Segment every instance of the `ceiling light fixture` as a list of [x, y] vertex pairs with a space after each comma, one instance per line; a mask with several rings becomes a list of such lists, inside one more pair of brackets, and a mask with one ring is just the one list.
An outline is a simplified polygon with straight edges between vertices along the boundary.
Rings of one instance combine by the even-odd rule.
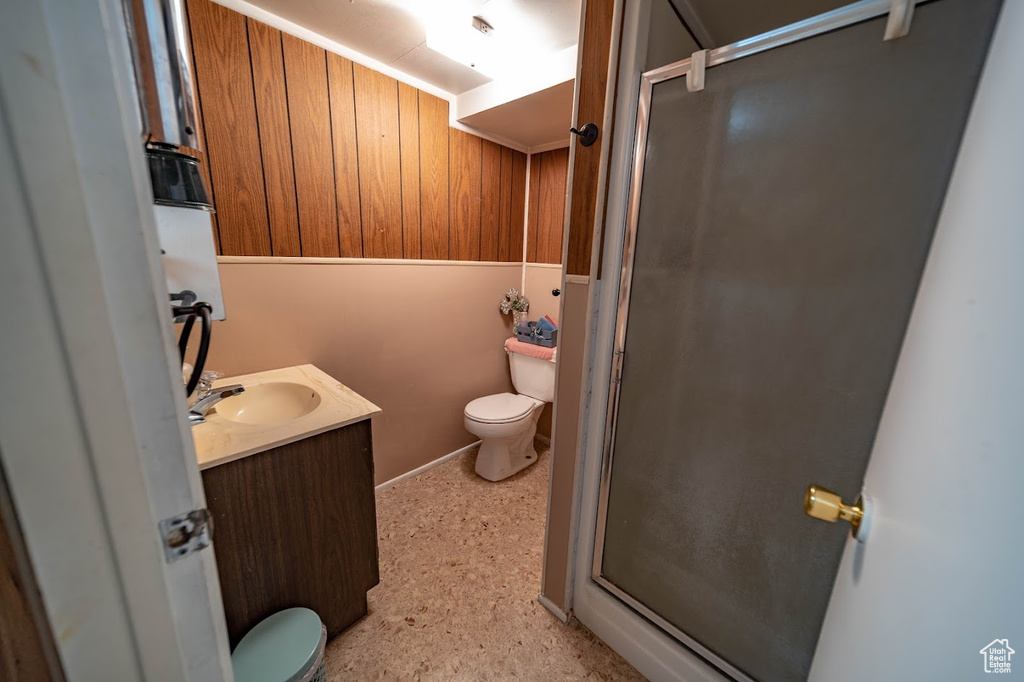
[[482, 3], [478, 0], [404, 0], [416, 2], [414, 12], [422, 19], [425, 29], [427, 47], [494, 80], [514, 81], [533, 76], [547, 67], [552, 56], [551, 49], [540, 40], [541, 31], [520, 8], [516, 0], [488, 0]]
[[481, 17], [475, 15], [472, 19], [472, 27], [484, 35], [489, 35], [493, 32], [494, 28]]
[[426, 21], [426, 41], [427, 47], [453, 60], [470, 67], [491, 78], [496, 78], [506, 75], [514, 61], [514, 47], [494, 27], [481, 17], [469, 14], [464, 6], [463, 11], [437, 12]]

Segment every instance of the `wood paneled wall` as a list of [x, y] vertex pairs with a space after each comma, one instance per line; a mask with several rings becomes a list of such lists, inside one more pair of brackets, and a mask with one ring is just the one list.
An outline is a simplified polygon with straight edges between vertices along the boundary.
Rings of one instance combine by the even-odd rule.
[[521, 261], [527, 155], [448, 126], [448, 102], [207, 0], [187, 0], [207, 174], [216, 211], [214, 221], [219, 252], [224, 255], [395, 258], [507, 261]]
[[562, 262], [562, 251], [569, 150], [564, 148], [530, 155], [530, 209], [527, 240], [527, 262], [557, 264]]
[[0, 469], [0, 680], [15, 682], [22, 680], [37, 682], [63, 682], [65, 677], [61, 669], [56, 646], [47, 621], [40, 591], [27, 555], [27, 551], [10, 497], [10, 492], [3, 474]]
[[[598, 184], [602, 151], [606, 139], [611, 140], [611, 130], [605, 130], [604, 121], [606, 102], [609, 67], [612, 51], [614, 15], [614, 3], [606, 0], [585, 3], [583, 21], [583, 36], [578, 97], [577, 126], [592, 122], [601, 127], [596, 143], [588, 147], [576, 143], [576, 152], [574, 160], [570, 225], [567, 248], [566, 273], [573, 275], [590, 276], [598, 201], [606, 202], [605, 187]], [[601, 276], [599, 260], [597, 276]], [[603, 243], [603, 228], [600, 239]]]
[[204, 0], [189, 3], [190, 25], [196, 74], [201, 78], [198, 89], [199, 97], [206, 100], [207, 115], [202, 118], [202, 129], [214, 203], [218, 210], [215, 220], [222, 253], [254, 255], [272, 255], [266, 196], [246, 18], [241, 15]]

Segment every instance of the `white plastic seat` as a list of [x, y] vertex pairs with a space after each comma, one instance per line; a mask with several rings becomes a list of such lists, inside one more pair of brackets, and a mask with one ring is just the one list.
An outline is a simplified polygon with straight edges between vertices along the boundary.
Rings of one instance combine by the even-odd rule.
[[510, 393], [499, 393], [478, 398], [468, 403], [464, 411], [467, 418], [483, 424], [498, 424], [514, 422], [527, 417], [534, 408], [542, 402], [528, 396]]

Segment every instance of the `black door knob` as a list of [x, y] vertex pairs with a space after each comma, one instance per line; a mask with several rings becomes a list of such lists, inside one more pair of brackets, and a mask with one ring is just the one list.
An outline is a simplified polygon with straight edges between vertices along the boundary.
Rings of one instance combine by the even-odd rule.
[[559, 288], [553, 288], [551, 292], [552, 296], [557, 297], [560, 295], [561, 291]]
[[599, 132], [598, 126], [593, 123], [588, 123], [583, 125], [580, 129], [570, 128], [570, 132], [580, 137], [580, 142], [584, 147], [588, 147], [594, 144], [598, 136]]

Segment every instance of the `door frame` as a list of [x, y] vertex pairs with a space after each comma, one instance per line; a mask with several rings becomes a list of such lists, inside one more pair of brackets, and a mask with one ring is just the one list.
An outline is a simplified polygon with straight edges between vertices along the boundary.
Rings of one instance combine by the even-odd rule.
[[0, 251], [0, 315], [0, 386], [5, 396], [0, 409], [0, 459], [64, 673], [71, 679], [232, 680], [223, 609], [212, 547], [167, 564], [157, 524], [162, 519], [206, 505], [189, 429], [157, 235], [122, 4], [117, 0], [89, 0], [69, 5], [59, 0], [16, 0], [5, 8], [0, 30], [0, 201], [4, 214], [4, 247]]

